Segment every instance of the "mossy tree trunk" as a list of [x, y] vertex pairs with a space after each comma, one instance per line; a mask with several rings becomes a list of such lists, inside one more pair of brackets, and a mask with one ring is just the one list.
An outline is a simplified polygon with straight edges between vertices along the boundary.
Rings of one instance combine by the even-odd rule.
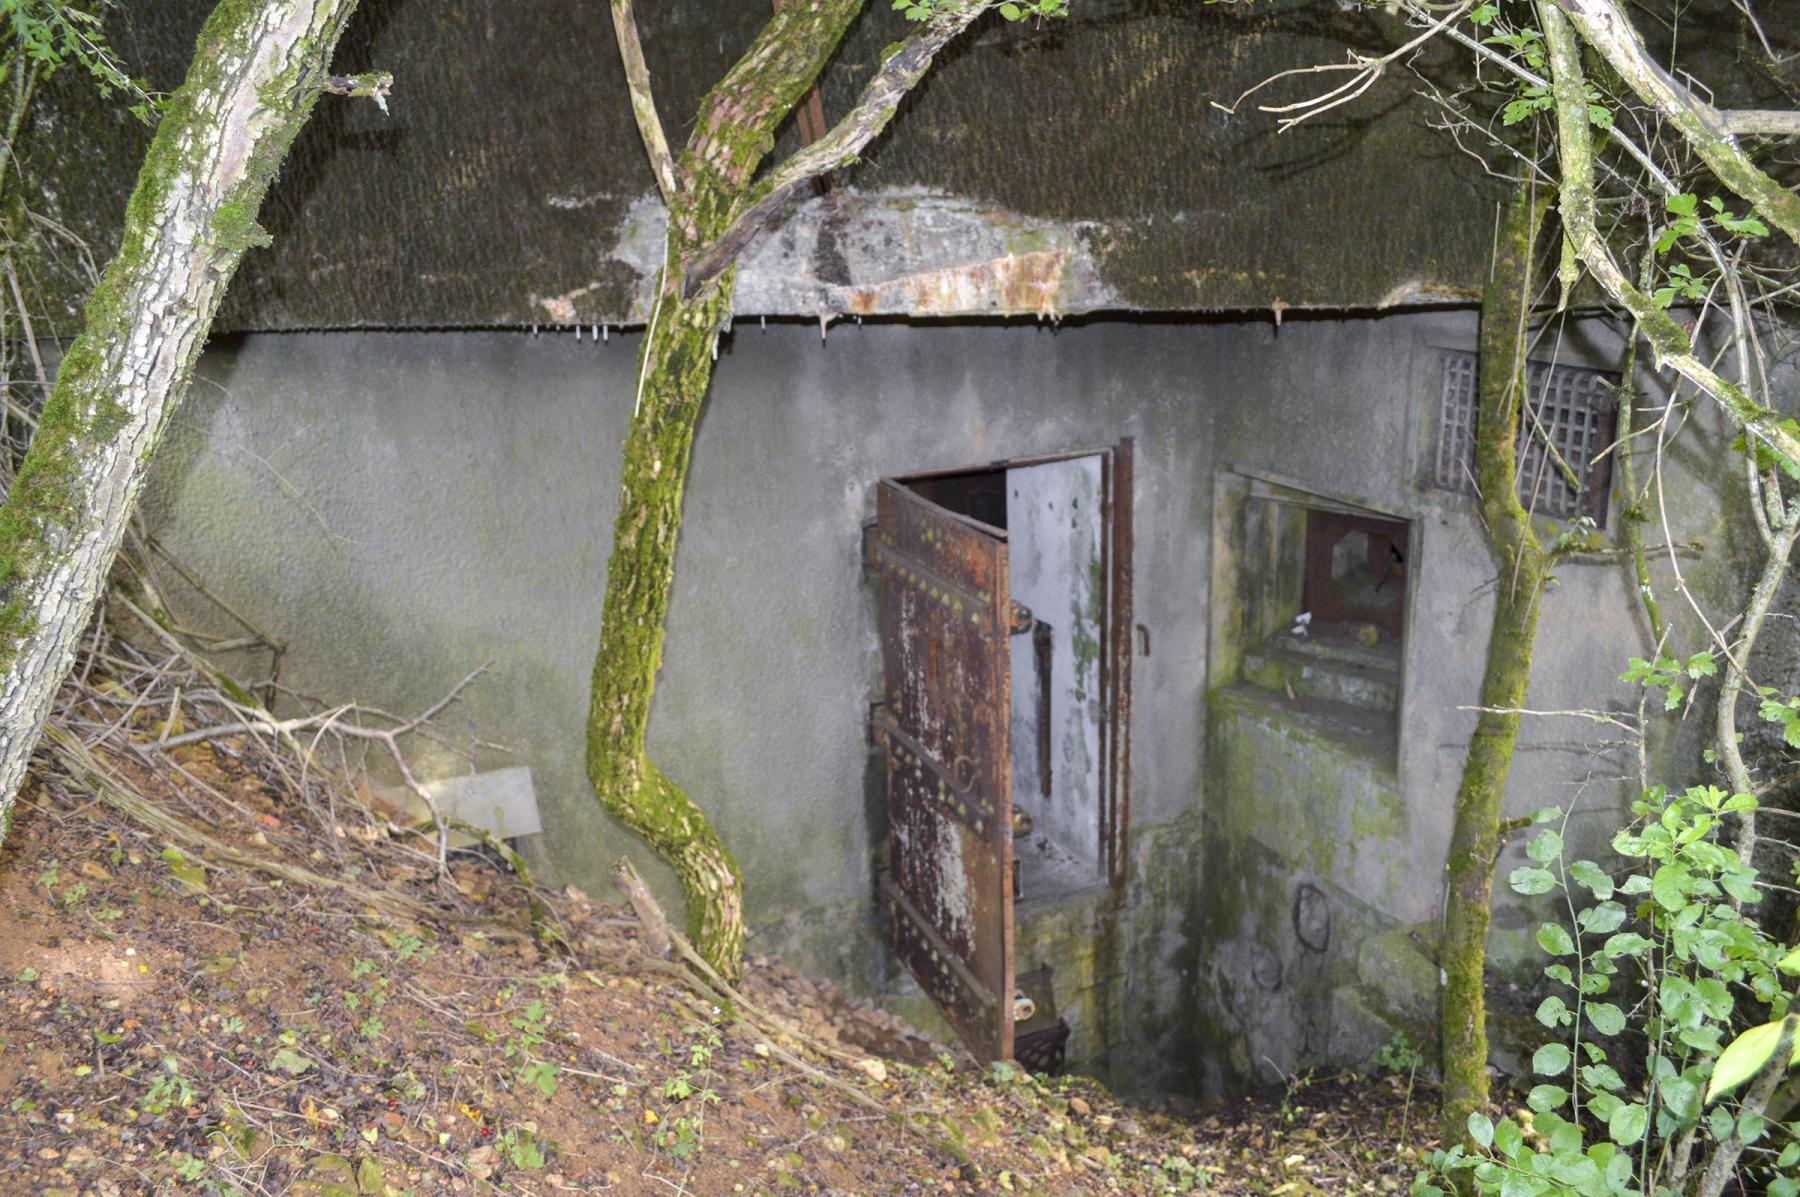
[[104, 273], [85, 309], [84, 330], [66, 352], [31, 445], [0, 516], [0, 836], [47, 712], [100, 593], [162, 432], [184, 392], [227, 285], [247, 248], [267, 240], [255, 221], [269, 184], [327, 82], [326, 67], [356, 0], [222, 0], [202, 30], [188, 75], [162, 118], [127, 208], [120, 252]]
[[999, 1], [974, 0], [939, 11], [885, 55], [854, 106], [830, 131], [758, 180], [756, 174], [777, 129], [810, 87], [863, 5], [861, 0], [786, 0], [744, 56], [702, 102], [691, 138], [678, 163], [670, 162], [628, 0], [610, 0], [635, 116], [670, 215], [669, 243], [639, 365], [641, 383], [624, 452], [621, 489], [590, 700], [587, 749], [588, 777], [604, 808], [647, 842], [675, 872], [685, 894], [689, 937], [710, 965], [730, 981], [740, 976], [744, 933], [741, 874], [703, 810], [648, 759], [645, 736], [661, 654], [690, 453], [719, 335], [731, 316], [735, 257], [807, 179], [844, 166], [886, 127], [904, 96], [925, 76], [937, 52]]
[[814, 0], [783, 5], [749, 50], [702, 102], [694, 133], [674, 171], [667, 261], [640, 361], [641, 388], [624, 451], [619, 503], [592, 685], [587, 748], [587, 774], [602, 804], [674, 869], [686, 897], [689, 936], [703, 956], [730, 980], [740, 975], [744, 931], [740, 870], [702, 810], [648, 759], [644, 737], [661, 656], [692, 440], [710, 378], [716, 343], [731, 312], [734, 271], [726, 270], [692, 298], [682, 295], [680, 265], [722, 233], [772, 142], [776, 128], [806, 92], [862, 6], [862, 0]]
[[1439, 956], [1445, 979], [1441, 1015], [1442, 1090], [1441, 1133], [1446, 1146], [1465, 1142], [1467, 1117], [1486, 1106], [1489, 1094], [1483, 981], [1502, 805], [1530, 674], [1532, 652], [1548, 558], [1517, 495], [1515, 451], [1526, 387], [1525, 355], [1533, 260], [1546, 206], [1525, 189], [1514, 198], [1501, 233], [1481, 308], [1476, 453], [1483, 515], [1497, 571], [1497, 588], [1476, 727], [1468, 749], [1458, 793], [1447, 865], [1447, 903]]

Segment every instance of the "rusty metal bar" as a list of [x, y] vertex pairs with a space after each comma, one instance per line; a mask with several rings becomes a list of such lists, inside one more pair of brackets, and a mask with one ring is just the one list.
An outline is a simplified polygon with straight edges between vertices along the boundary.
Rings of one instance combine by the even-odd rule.
[[1132, 688], [1134, 531], [1133, 527], [1134, 439], [1122, 438], [1114, 454], [1111, 497], [1110, 628], [1113, 660], [1111, 674], [1113, 699], [1110, 712], [1113, 773], [1109, 859], [1110, 878], [1115, 887], [1122, 887], [1128, 874], [1131, 757], [1130, 730]]
[[1050, 798], [1052, 791], [1052, 674], [1053, 656], [1052, 627], [1047, 623], [1038, 619], [1032, 628], [1033, 649], [1037, 686], [1037, 749], [1040, 796]]
[[[795, 109], [796, 124], [804, 146], [810, 145], [825, 135], [829, 128], [825, 121], [820, 90], [816, 81]], [[832, 172], [825, 172], [811, 179], [815, 194], [822, 196], [832, 189], [834, 182]], [[772, 0], [772, 10], [779, 11], [782, 6], [782, 0]]]

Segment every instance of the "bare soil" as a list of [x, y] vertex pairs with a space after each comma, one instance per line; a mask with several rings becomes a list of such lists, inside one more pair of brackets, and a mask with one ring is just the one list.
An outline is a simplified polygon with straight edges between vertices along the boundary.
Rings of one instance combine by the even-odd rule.
[[[534, 934], [526, 890], [482, 856], [453, 857], [451, 880], [438, 881], [429, 855], [372, 841], [403, 832], [363, 820], [328, 836], [286, 804], [279, 789], [222, 741], [178, 750], [169, 769], [117, 758], [108, 763], [129, 790], [213, 839], [202, 848], [54, 775], [28, 789], [0, 861], [0, 1193], [62, 1197], [160, 1193], [297, 1194], [306, 1197], [497, 1192], [535, 1194], [1217, 1193], [1299, 1197], [1404, 1191], [1412, 1174], [1406, 1139], [1423, 1134], [1429, 1099], [1395, 1080], [1332, 1079], [1221, 1107], [1150, 1110], [1120, 1103], [1091, 1081], [979, 1069], [906, 1026], [772, 960], [755, 958], [737, 1002], [642, 948], [635, 920], [576, 891], [537, 895], [542, 915]], [[399, 917], [379, 896], [403, 898], [419, 917]]]

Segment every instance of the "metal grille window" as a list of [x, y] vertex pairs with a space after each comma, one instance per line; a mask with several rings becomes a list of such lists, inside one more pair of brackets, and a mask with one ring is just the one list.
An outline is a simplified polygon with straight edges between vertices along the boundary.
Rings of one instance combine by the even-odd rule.
[[[1528, 395], [1518, 438], [1518, 491], [1521, 502], [1533, 513], [1559, 519], [1587, 515], [1604, 527], [1610, 481], [1610, 457], [1596, 458], [1613, 442], [1617, 423], [1616, 375], [1591, 370], [1533, 362], [1528, 364], [1527, 383]], [[1461, 493], [1476, 494], [1477, 359], [1473, 353], [1445, 354], [1433, 485]]]

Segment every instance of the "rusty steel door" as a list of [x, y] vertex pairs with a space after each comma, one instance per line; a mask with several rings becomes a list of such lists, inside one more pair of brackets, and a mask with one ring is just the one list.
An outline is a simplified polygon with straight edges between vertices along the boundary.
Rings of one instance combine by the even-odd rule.
[[877, 520], [868, 543], [868, 558], [879, 580], [880, 633], [884, 660], [885, 700], [873, 717], [875, 739], [886, 752], [890, 862], [880, 888], [892, 918], [895, 950], [973, 1053], [984, 1062], [1012, 1057], [1013, 960], [1008, 551], [1005, 531], [936, 505], [892, 478], [879, 482]]

